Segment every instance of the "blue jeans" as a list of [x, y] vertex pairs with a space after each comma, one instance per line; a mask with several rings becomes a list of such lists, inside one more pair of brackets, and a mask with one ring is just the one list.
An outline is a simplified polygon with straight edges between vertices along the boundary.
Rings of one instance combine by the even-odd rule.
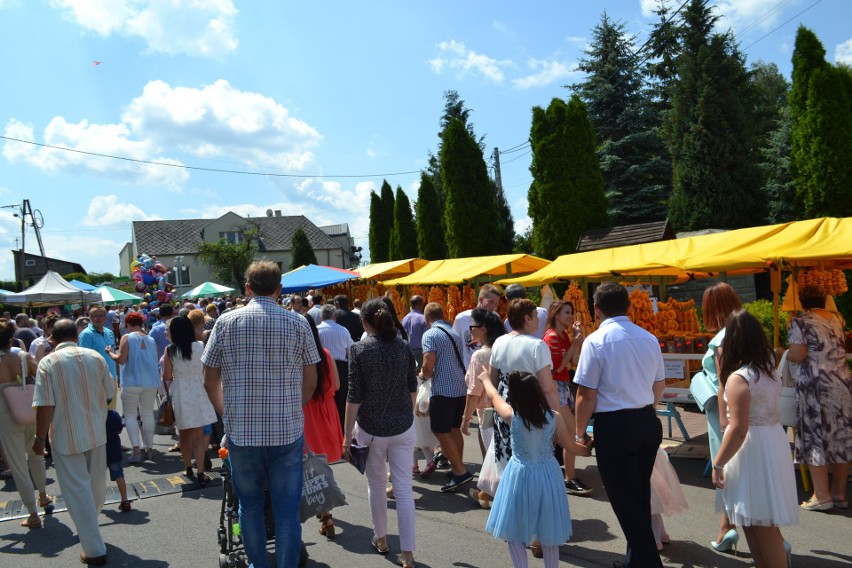
[[278, 568], [290, 568], [298, 566], [301, 547], [301, 526], [299, 510], [303, 484], [302, 456], [304, 440], [302, 436], [288, 445], [276, 446], [241, 447], [229, 441], [228, 447], [233, 476], [232, 480], [235, 493], [239, 501], [240, 525], [244, 547], [252, 568], [268, 568], [266, 548], [266, 533], [264, 515], [264, 488], [269, 487], [275, 526], [275, 540], [276, 564]]

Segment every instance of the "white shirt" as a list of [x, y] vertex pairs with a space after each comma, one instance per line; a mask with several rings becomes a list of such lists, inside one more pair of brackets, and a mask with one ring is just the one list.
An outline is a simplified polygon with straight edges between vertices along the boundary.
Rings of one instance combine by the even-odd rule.
[[636, 409], [654, 404], [653, 384], [664, 380], [665, 375], [663, 359], [658, 340], [652, 334], [630, 322], [627, 316], [617, 316], [603, 320], [599, 329], [588, 336], [584, 341], [574, 382], [580, 385], [597, 391], [596, 412], [609, 412], [626, 409]]
[[353, 343], [351, 335], [347, 329], [332, 320], [323, 320], [317, 327], [322, 347], [329, 351], [333, 359], [341, 361], [348, 361], [348, 349]]
[[515, 370], [534, 374], [546, 367], [551, 369], [552, 361], [549, 349], [543, 341], [531, 335], [518, 334], [510, 333], [497, 338], [492, 346], [490, 362], [492, 368], [498, 368], [503, 375]]
[[322, 323], [321, 314], [321, 308], [319, 305], [315, 305], [309, 309], [307, 313], [308, 316], [312, 317], [318, 326]]
[[469, 328], [471, 321], [472, 310], [467, 310], [457, 314], [454, 320], [452, 328], [459, 336], [462, 340], [463, 347], [462, 352], [463, 361], [466, 369], [469, 367], [472, 354], [481, 347], [478, 343], [474, 341]]
[[[537, 307], [536, 310], [538, 314], [539, 320], [538, 329], [535, 337], [542, 339], [546, 330], [548, 311], [547, 309], [541, 307]], [[507, 318], [504, 322], [504, 327], [507, 333], [513, 331], [509, 323]]]

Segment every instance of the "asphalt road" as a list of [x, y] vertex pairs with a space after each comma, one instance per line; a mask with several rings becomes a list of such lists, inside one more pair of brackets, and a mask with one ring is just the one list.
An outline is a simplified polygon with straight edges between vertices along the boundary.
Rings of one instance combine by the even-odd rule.
[[[133, 512], [119, 513], [116, 504], [106, 505], [101, 516], [101, 529], [108, 548], [109, 566], [152, 568], [172, 567], [217, 567], [219, 559], [217, 536], [222, 490], [219, 484], [202, 489], [152, 497], [133, 501]], [[488, 513], [465, 494], [441, 494], [439, 488], [444, 479], [439, 471], [429, 481], [414, 480], [417, 512], [417, 566], [424, 568], [487, 568], [511, 566], [505, 544], [483, 532]], [[309, 567], [357, 568], [394, 566], [399, 548], [392, 500], [389, 507], [390, 555], [381, 558], [370, 546], [371, 529], [365, 479], [346, 463], [331, 466], [349, 504], [333, 511], [338, 534], [332, 542], [317, 534], [318, 523], [311, 519], [303, 527], [303, 538], [309, 550]], [[714, 494], [709, 479], [702, 477], [703, 460], [672, 458], [691, 508], [686, 513], [664, 519], [672, 540], [662, 553], [665, 566], [732, 568], [752, 565], [745, 538], [741, 538], [738, 556], [716, 553], [706, 543], [715, 537], [718, 524]], [[561, 565], [609, 568], [614, 560], [622, 560], [626, 543], [609, 505], [593, 458], [578, 458], [578, 470], [585, 483], [595, 489], [590, 497], [569, 497], [574, 533], [569, 543], [561, 547]], [[68, 512], [59, 512], [46, 519], [43, 529], [29, 530], [21, 528], [17, 519], [0, 522], [0, 564], [17, 568], [79, 565], [80, 548]], [[852, 566], [852, 509], [828, 513], [802, 512], [800, 525], [783, 531], [793, 547], [793, 565], [797, 568], [821, 568]], [[183, 470], [178, 454], [161, 453], [173, 442], [168, 436], [156, 436], [157, 454], [154, 462], [126, 466], [127, 481], [141, 482], [175, 475]], [[479, 447], [472, 440], [465, 446], [465, 457], [472, 470], [479, 470]], [[11, 481], [0, 482], [0, 502], [18, 498]], [[48, 469], [49, 492], [58, 493], [53, 469]], [[694, 437], [701, 417], [695, 417], [687, 424]], [[543, 561], [530, 558], [532, 566], [542, 566]]]

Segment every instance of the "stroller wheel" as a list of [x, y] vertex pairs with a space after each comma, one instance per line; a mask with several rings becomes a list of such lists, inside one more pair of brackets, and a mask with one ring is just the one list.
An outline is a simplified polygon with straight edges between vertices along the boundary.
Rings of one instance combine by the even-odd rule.
[[229, 568], [230, 564], [229, 563], [229, 559], [228, 555], [224, 554], [220, 554], [219, 557], [219, 568]]

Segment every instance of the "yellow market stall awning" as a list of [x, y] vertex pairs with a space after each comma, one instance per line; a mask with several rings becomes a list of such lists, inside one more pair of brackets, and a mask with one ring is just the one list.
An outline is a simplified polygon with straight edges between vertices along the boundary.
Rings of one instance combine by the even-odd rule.
[[419, 270], [428, 264], [430, 261], [417, 258], [408, 259], [372, 264], [358, 269], [361, 278], [367, 280], [382, 280], [390, 278], [399, 278], [410, 274]]
[[534, 272], [548, 265], [550, 261], [529, 255], [520, 254], [480, 257], [461, 258], [432, 261], [416, 272], [401, 278], [385, 281], [385, 285], [440, 285], [458, 284], [469, 281], [481, 276], [501, 276]]
[[516, 283], [528, 286], [539, 286], [556, 281], [588, 279], [608, 279], [622, 277], [629, 279], [644, 277], [662, 280], [672, 283], [685, 281], [692, 277], [708, 276], [695, 274], [668, 265], [660, 260], [676, 255], [677, 240], [669, 240], [656, 242], [582, 252], [560, 256], [549, 265], [534, 273], [525, 276], [500, 280], [499, 284], [504, 285]]

